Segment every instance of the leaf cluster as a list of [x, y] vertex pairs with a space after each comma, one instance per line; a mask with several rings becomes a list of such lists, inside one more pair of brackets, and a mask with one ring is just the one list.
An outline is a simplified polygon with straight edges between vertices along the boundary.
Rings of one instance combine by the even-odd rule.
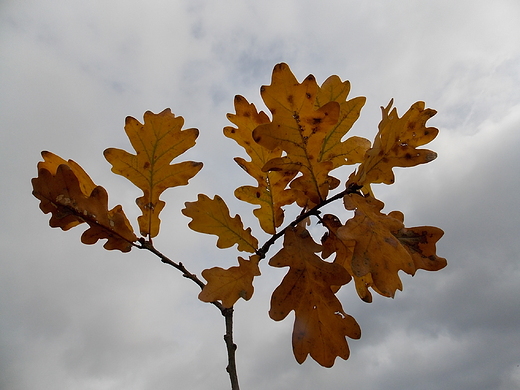
[[[201, 286], [200, 300], [214, 304], [222, 310], [232, 309], [239, 298], [249, 300], [254, 292], [253, 281], [260, 273], [260, 261], [266, 257], [271, 246], [280, 238], [283, 247], [267, 261], [270, 266], [289, 270], [272, 295], [269, 316], [276, 321], [284, 320], [292, 310], [295, 314], [292, 342], [295, 358], [301, 364], [309, 355], [321, 365], [331, 367], [338, 356], [346, 360], [350, 354], [347, 338], [358, 339], [361, 335], [360, 326], [344, 310], [336, 292], [352, 280], [360, 298], [367, 303], [372, 301], [372, 291], [389, 298], [403, 288], [399, 271], [412, 275], [419, 269], [435, 271], [447, 266], [446, 260], [436, 255], [436, 244], [443, 234], [441, 229], [429, 226], [405, 227], [403, 212], [382, 213], [384, 205], [373, 193], [372, 184], [395, 182], [393, 167], [413, 167], [436, 159], [436, 152], [419, 148], [436, 138], [438, 130], [425, 124], [436, 112], [417, 101], [401, 118], [391, 102], [382, 109], [382, 119], [374, 141], [348, 134], [365, 104], [365, 97], [349, 98], [350, 83], [332, 75], [320, 86], [311, 74], [299, 83], [286, 63], [275, 65], [270, 85], [261, 87], [261, 96], [271, 115], [259, 110], [242, 96], [234, 97], [235, 113], [227, 115], [233, 126], [224, 127], [223, 133], [243, 148], [247, 157], [235, 157], [236, 162], [257, 184], [238, 187], [234, 193], [237, 198], [254, 206], [253, 212], [261, 229], [271, 237], [261, 246], [251, 227], [245, 227], [239, 215], [232, 217], [225, 201], [218, 195], [199, 194], [197, 200], [186, 203], [182, 213], [191, 220], [188, 225], [194, 231], [217, 236], [217, 248], [237, 247], [237, 251], [249, 253], [249, 258], [238, 257], [238, 265], [225, 269], [216, 266], [201, 272], [206, 283], [186, 270], [182, 264], [172, 262], [153, 247], [152, 238], [158, 235], [161, 223], [159, 215], [166, 203], [159, 198], [166, 189], [186, 184], [202, 167], [202, 163], [193, 161], [171, 162], [196, 144], [198, 129], [182, 129], [184, 121], [167, 109], [157, 115], [146, 111], [143, 124], [131, 117], [126, 118], [125, 130], [136, 154], [111, 147], [103, 152], [114, 173], [124, 176], [143, 192], [136, 202], [141, 211], [138, 221], [141, 237], [137, 238], [120, 205], [108, 211], [108, 197], [103, 187], [96, 186], [79, 165], [48, 152], [42, 152], [44, 160], [38, 164], [38, 177], [33, 180], [33, 193], [40, 201], [41, 211], [52, 214], [49, 225], [66, 230], [82, 223], [90, 225], [80, 240], [87, 245], [106, 238], [105, 248], [127, 251], [134, 247], [150, 250]], [[321, 209], [331, 202], [342, 199], [347, 217], [322, 213]], [[345, 165], [357, 165], [349, 177], [334, 177], [331, 172]], [[320, 223], [326, 232], [320, 240], [311, 237], [308, 224]], [[284, 225], [285, 211], [292, 204], [299, 209], [299, 216]]]

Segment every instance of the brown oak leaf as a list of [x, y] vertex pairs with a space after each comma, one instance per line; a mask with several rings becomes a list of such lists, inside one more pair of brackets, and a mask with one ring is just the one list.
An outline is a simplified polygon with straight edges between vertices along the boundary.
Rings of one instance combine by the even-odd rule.
[[303, 362], [309, 354], [322, 366], [331, 367], [337, 356], [347, 360], [350, 353], [346, 337], [357, 339], [361, 336], [361, 330], [354, 318], [345, 313], [340, 302], [331, 290], [331, 286], [343, 285], [349, 281], [350, 277], [344, 267], [338, 264], [325, 262], [314, 253], [321, 251], [321, 246], [314, 241], [305, 228], [299, 226], [287, 229], [284, 239], [284, 247], [268, 262], [273, 267], [291, 267], [282, 282], [275, 290], [272, 295], [269, 314], [272, 319], [278, 321], [282, 320], [294, 309], [295, 319], [292, 341], [294, 356], [299, 363]]
[[249, 260], [238, 257], [239, 265], [225, 269], [218, 267], [214, 267], [203, 271], [202, 275], [208, 282], [199, 295], [199, 299], [205, 302], [221, 301], [224, 308], [231, 308], [240, 297], [248, 301], [252, 296], [254, 291], [253, 282], [254, 277], [260, 275], [260, 271], [258, 265], [260, 259], [258, 255], [252, 255]]
[[108, 250], [116, 249], [126, 252], [131, 251], [132, 243], [138, 240], [120, 205], [108, 211], [108, 194], [102, 186], [96, 186], [80, 166], [70, 160], [67, 162], [59, 157], [44, 151], [43, 156], [45, 161], [39, 164], [38, 177], [32, 179], [33, 195], [40, 200], [40, 209], [46, 214], [51, 212], [50, 227], [60, 227], [63, 231], [85, 222], [90, 226], [81, 236], [81, 241], [86, 244], [94, 244], [100, 239], [108, 239], [104, 246]]

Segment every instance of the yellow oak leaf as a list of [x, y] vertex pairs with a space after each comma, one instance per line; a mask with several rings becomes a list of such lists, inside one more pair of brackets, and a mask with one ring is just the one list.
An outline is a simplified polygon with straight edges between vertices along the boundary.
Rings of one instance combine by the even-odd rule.
[[249, 261], [240, 257], [238, 259], [239, 265], [225, 269], [218, 267], [214, 267], [203, 271], [202, 275], [208, 283], [206, 285], [198, 296], [201, 301], [208, 302], [221, 301], [224, 308], [231, 308], [240, 297], [248, 301], [252, 296], [254, 291], [253, 282], [254, 277], [260, 275], [260, 271], [258, 265], [260, 258], [258, 255], [252, 255]]
[[340, 107], [339, 117], [337, 123], [330, 128], [329, 132], [324, 138], [319, 157], [320, 161], [333, 161], [333, 169], [346, 164], [353, 164], [362, 162], [366, 152], [370, 147], [370, 141], [364, 138], [355, 136], [349, 138], [344, 141], [341, 140], [351, 128], [360, 115], [361, 110], [366, 101], [366, 97], [358, 97], [348, 100], [346, 100], [350, 90], [350, 81], [343, 81], [336, 75], [328, 77], [318, 90], [316, 95], [315, 108], [317, 109], [331, 101], [335, 101], [339, 103]]
[[339, 185], [339, 180], [329, 175], [330, 171], [342, 165], [361, 162], [366, 151], [370, 146], [370, 141], [360, 137], [351, 137], [342, 142], [342, 139], [358, 118], [365, 101], [363, 97], [346, 100], [351, 87], [348, 81], [343, 82], [336, 76], [331, 76], [319, 87], [314, 77], [310, 75], [300, 84], [285, 63], [274, 66], [271, 85], [262, 87], [261, 92], [263, 100], [273, 115], [272, 122], [260, 125], [253, 131], [253, 137], [256, 142], [269, 149], [281, 148], [286, 152], [285, 156], [273, 158], [264, 165], [263, 171], [281, 171], [286, 172], [297, 171], [303, 174], [291, 182], [290, 187], [296, 189], [303, 195], [296, 200], [300, 207], [312, 207], [326, 199], [328, 192]]
[[251, 233], [251, 228], [244, 229], [240, 216], [231, 217], [227, 206], [223, 199], [217, 195], [212, 199], [203, 194], [199, 194], [196, 202], [186, 202], [182, 214], [193, 219], [188, 225], [192, 230], [203, 233], [218, 235], [217, 247], [222, 248], [229, 248], [238, 243], [238, 250], [253, 253], [258, 249], [258, 241]]
[[331, 287], [343, 285], [351, 279], [345, 268], [338, 264], [325, 262], [314, 253], [321, 251], [322, 247], [314, 241], [306, 229], [302, 226], [286, 229], [283, 248], [270, 259], [269, 264], [275, 267], [291, 267], [281, 283], [272, 294], [269, 314], [272, 319], [278, 321], [283, 320], [291, 311], [295, 310], [295, 320], [292, 341], [294, 356], [301, 365], [309, 354], [322, 366], [331, 367], [337, 357], [348, 359], [350, 352], [346, 337], [357, 339], [361, 337], [361, 330], [354, 318], [345, 313], [340, 302], [334, 294]]
[[126, 117], [125, 131], [136, 153], [135, 155], [120, 149], [112, 148], [105, 149], [104, 156], [112, 165], [112, 171], [127, 178], [135, 185], [143, 191], [144, 195], [135, 200], [143, 213], [138, 219], [141, 234], [151, 238], [158, 235], [160, 227], [160, 220], [158, 216], [166, 204], [158, 197], [168, 188], [188, 184], [189, 179], [196, 175], [201, 168], [203, 164], [199, 162], [187, 161], [170, 165], [171, 161], [195, 145], [195, 141], [199, 134], [198, 130], [193, 128], [182, 130], [184, 119], [171, 113], [171, 109], [166, 109], [158, 114], [147, 111], [144, 115], [144, 124], [131, 117]]
[[52, 216], [49, 223], [51, 227], [59, 227], [65, 231], [84, 222], [91, 226], [81, 235], [81, 241], [86, 244], [94, 244], [100, 239], [108, 239], [104, 245], [105, 249], [110, 250], [117, 249], [123, 252], [127, 252], [131, 250], [133, 242], [138, 240], [120, 205], [108, 211], [108, 194], [103, 187], [95, 185], [90, 178], [79, 165], [70, 161], [62, 163], [63, 159], [48, 152], [43, 153], [45, 161], [39, 164], [38, 177], [32, 179], [33, 195], [40, 200], [40, 209], [46, 214], [51, 212]]
[[253, 130], [258, 126], [269, 122], [267, 115], [262, 111], [258, 113], [255, 106], [251, 104], [242, 96], [235, 96], [235, 114], [228, 114], [228, 119], [238, 127], [224, 127], [224, 134], [228, 137], [233, 139], [243, 147], [252, 160], [248, 161], [238, 157], [234, 159], [242, 168], [258, 182], [258, 186], [241, 186], [235, 190], [235, 196], [240, 200], [261, 206], [252, 212], [258, 219], [263, 230], [270, 234], [275, 234], [277, 228], [283, 223], [284, 213], [282, 207], [295, 201], [297, 194], [295, 190], [286, 188], [288, 184], [295, 176], [298, 171], [285, 172], [263, 171], [262, 169], [268, 160], [281, 156], [282, 152], [280, 148], [269, 150], [261, 146], [254, 141], [252, 135]]
[[355, 183], [359, 185], [368, 186], [372, 183], [392, 184], [395, 180], [394, 174], [392, 170], [393, 167], [409, 167], [430, 162], [436, 158], [437, 154], [430, 150], [416, 148], [432, 141], [438, 135], [438, 129], [424, 126], [428, 119], [435, 115], [436, 111], [425, 107], [424, 102], [416, 102], [400, 119], [395, 108], [391, 109], [393, 99], [386, 108], [382, 108], [382, 119], [379, 125], [379, 130], [372, 147], [367, 152], [364, 160], [359, 167], [356, 174], [349, 179], [349, 183]]
[[261, 145], [269, 149], [281, 148], [286, 152], [286, 156], [273, 158], [262, 169], [266, 171], [272, 170], [283, 171], [298, 171], [303, 174], [291, 183], [291, 187], [300, 190], [305, 196], [296, 200], [300, 206], [309, 206], [317, 204], [326, 198], [329, 190], [340, 183], [335, 179], [329, 179], [328, 172], [334, 168], [333, 161], [320, 161], [320, 154], [324, 139], [338, 122], [340, 111], [340, 106], [338, 102], [330, 101], [315, 110], [315, 104], [318, 87], [314, 76], [310, 75], [300, 84], [289, 69], [288, 65], [283, 63], [275, 66], [273, 71], [271, 85], [262, 87], [261, 92], [263, 100], [273, 115], [272, 122], [260, 125], [253, 131], [253, 139]]

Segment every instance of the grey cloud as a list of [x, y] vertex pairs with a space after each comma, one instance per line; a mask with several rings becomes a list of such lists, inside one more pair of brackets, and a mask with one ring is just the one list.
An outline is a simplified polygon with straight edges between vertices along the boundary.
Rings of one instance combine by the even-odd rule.
[[[440, 154], [434, 163], [398, 171], [396, 185], [374, 187], [386, 204], [385, 211], [403, 210], [407, 226], [434, 225], [446, 230], [437, 252], [448, 259], [448, 268], [435, 273], [420, 271], [413, 277], [402, 275], [404, 290], [391, 299], [376, 297], [371, 305], [360, 302], [350, 284], [339, 292], [346, 311], [360, 322], [364, 336], [358, 341], [351, 341], [351, 358], [325, 370], [309, 359], [301, 367], [293, 360], [290, 340], [291, 318], [276, 324], [267, 317], [270, 293], [284, 275], [284, 270], [262, 268], [253, 300], [237, 304], [235, 329], [239, 350], [239, 372], [243, 389], [376, 389], [520, 389], [519, 352], [512, 346], [520, 345], [518, 298], [518, 159], [519, 95], [518, 88], [517, 1], [500, 0], [491, 5], [466, 1], [384, 2], [330, 1], [326, 6], [308, 1], [215, 3], [207, 1], [106, 4], [67, 2], [49, 4], [12, 2], [0, 9], [0, 87], [2, 181], [0, 210], [3, 224], [0, 284], [0, 387], [8, 389], [44, 388], [107, 389], [228, 388], [221, 316], [214, 308], [196, 301], [197, 288], [148, 254], [137, 251], [124, 255], [79, 243], [80, 231], [63, 232], [50, 228], [30, 192], [30, 178], [35, 176], [40, 150], [47, 149], [80, 162], [97, 182], [109, 188], [111, 205], [122, 203], [133, 222], [137, 213], [134, 200], [138, 193], [122, 179], [112, 177], [101, 151], [110, 146], [130, 148], [122, 130], [126, 114], [141, 119], [145, 110], [158, 112], [167, 107], [201, 132], [197, 146], [185, 158], [204, 161], [207, 165], [189, 186], [165, 193], [170, 210], [163, 216], [164, 232], [156, 241], [164, 252], [188, 264], [195, 273], [214, 265], [228, 267], [236, 261], [236, 251], [216, 251], [214, 238], [189, 231], [179, 209], [199, 192], [226, 197], [233, 213], [249, 213], [250, 207], [233, 200], [233, 189], [249, 179], [231, 159], [242, 151], [222, 134], [226, 113], [233, 111], [233, 95], [240, 93], [265, 111], [258, 94], [261, 85], [270, 83], [271, 68], [279, 61], [287, 61], [300, 80], [312, 72], [321, 82], [332, 73], [352, 81], [352, 96], [366, 95], [369, 100], [352, 132], [373, 138], [381, 113], [379, 107], [393, 98], [401, 115], [418, 99], [440, 112], [428, 122], [442, 131], [431, 147]], [[246, 224], [254, 226], [254, 218], [245, 215]]]

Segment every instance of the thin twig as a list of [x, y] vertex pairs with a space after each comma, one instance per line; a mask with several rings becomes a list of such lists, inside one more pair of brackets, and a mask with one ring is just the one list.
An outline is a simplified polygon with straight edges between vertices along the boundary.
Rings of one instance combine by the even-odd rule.
[[[237, 347], [233, 340], [233, 307], [229, 308], [225, 308], [219, 301], [214, 301], [210, 303], [217, 307], [225, 318], [225, 324], [226, 332], [224, 336], [228, 355], [228, 365], [226, 369], [230, 378], [232, 390], [239, 390], [238, 375], [237, 375], [235, 351], [236, 351]], [[160, 258], [163, 263], [170, 265], [182, 272], [183, 276], [193, 281], [202, 289], [203, 289], [206, 284], [184, 266], [182, 262], [174, 262], [155, 248], [151, 240], [147, 240], [142, 237], [139, 241], [140, 245], [133, 244], [140, 249], [145, 249], [151, 252]]]
[[306, 212], [302, 213], [284, 228], [272, 236], [261, 248], [256, 251], [256, 253], [262, 260], [266, 255], [269, 249], [278, 239], [284, 235], [287, 229], [294, 227], [307, 218], [312, 215], [320, 215], [320, 209], [326, 205], [338, 199], [342, 198], [346, 195], [353, 193], [358, 193], [361, 187], [353, 182], [352, 184], [348, 185], [346, 189], [339, 193], [323, 201], [311, 209]]
[[160, 258], [163, 263], [170, 265], [174, 267], [183, 273], [183, 276], [195, 282], [202, 290], [206, 284], [201, 280], [194, 274], [188, 271], [185, 267], [182, 262], [177, 263], [173, 261], [156, 249], [151, 241], [152, 240], [147, 240], [143, 238], [140, 238], [139, 241], [141, 245], [137, 247], [141, 249], [146, 249], [153, 253]]
[[228, 365], [226, 369], [230, 377], [232, 390], [239, 390], [239, 386], [238, 379], [235, 354], [237, 347], [233, 340], [233, 307], [225, 310], [224, 317], [225, 315], [226, 333], [224, 339], [226, 344], [228, 356]]

